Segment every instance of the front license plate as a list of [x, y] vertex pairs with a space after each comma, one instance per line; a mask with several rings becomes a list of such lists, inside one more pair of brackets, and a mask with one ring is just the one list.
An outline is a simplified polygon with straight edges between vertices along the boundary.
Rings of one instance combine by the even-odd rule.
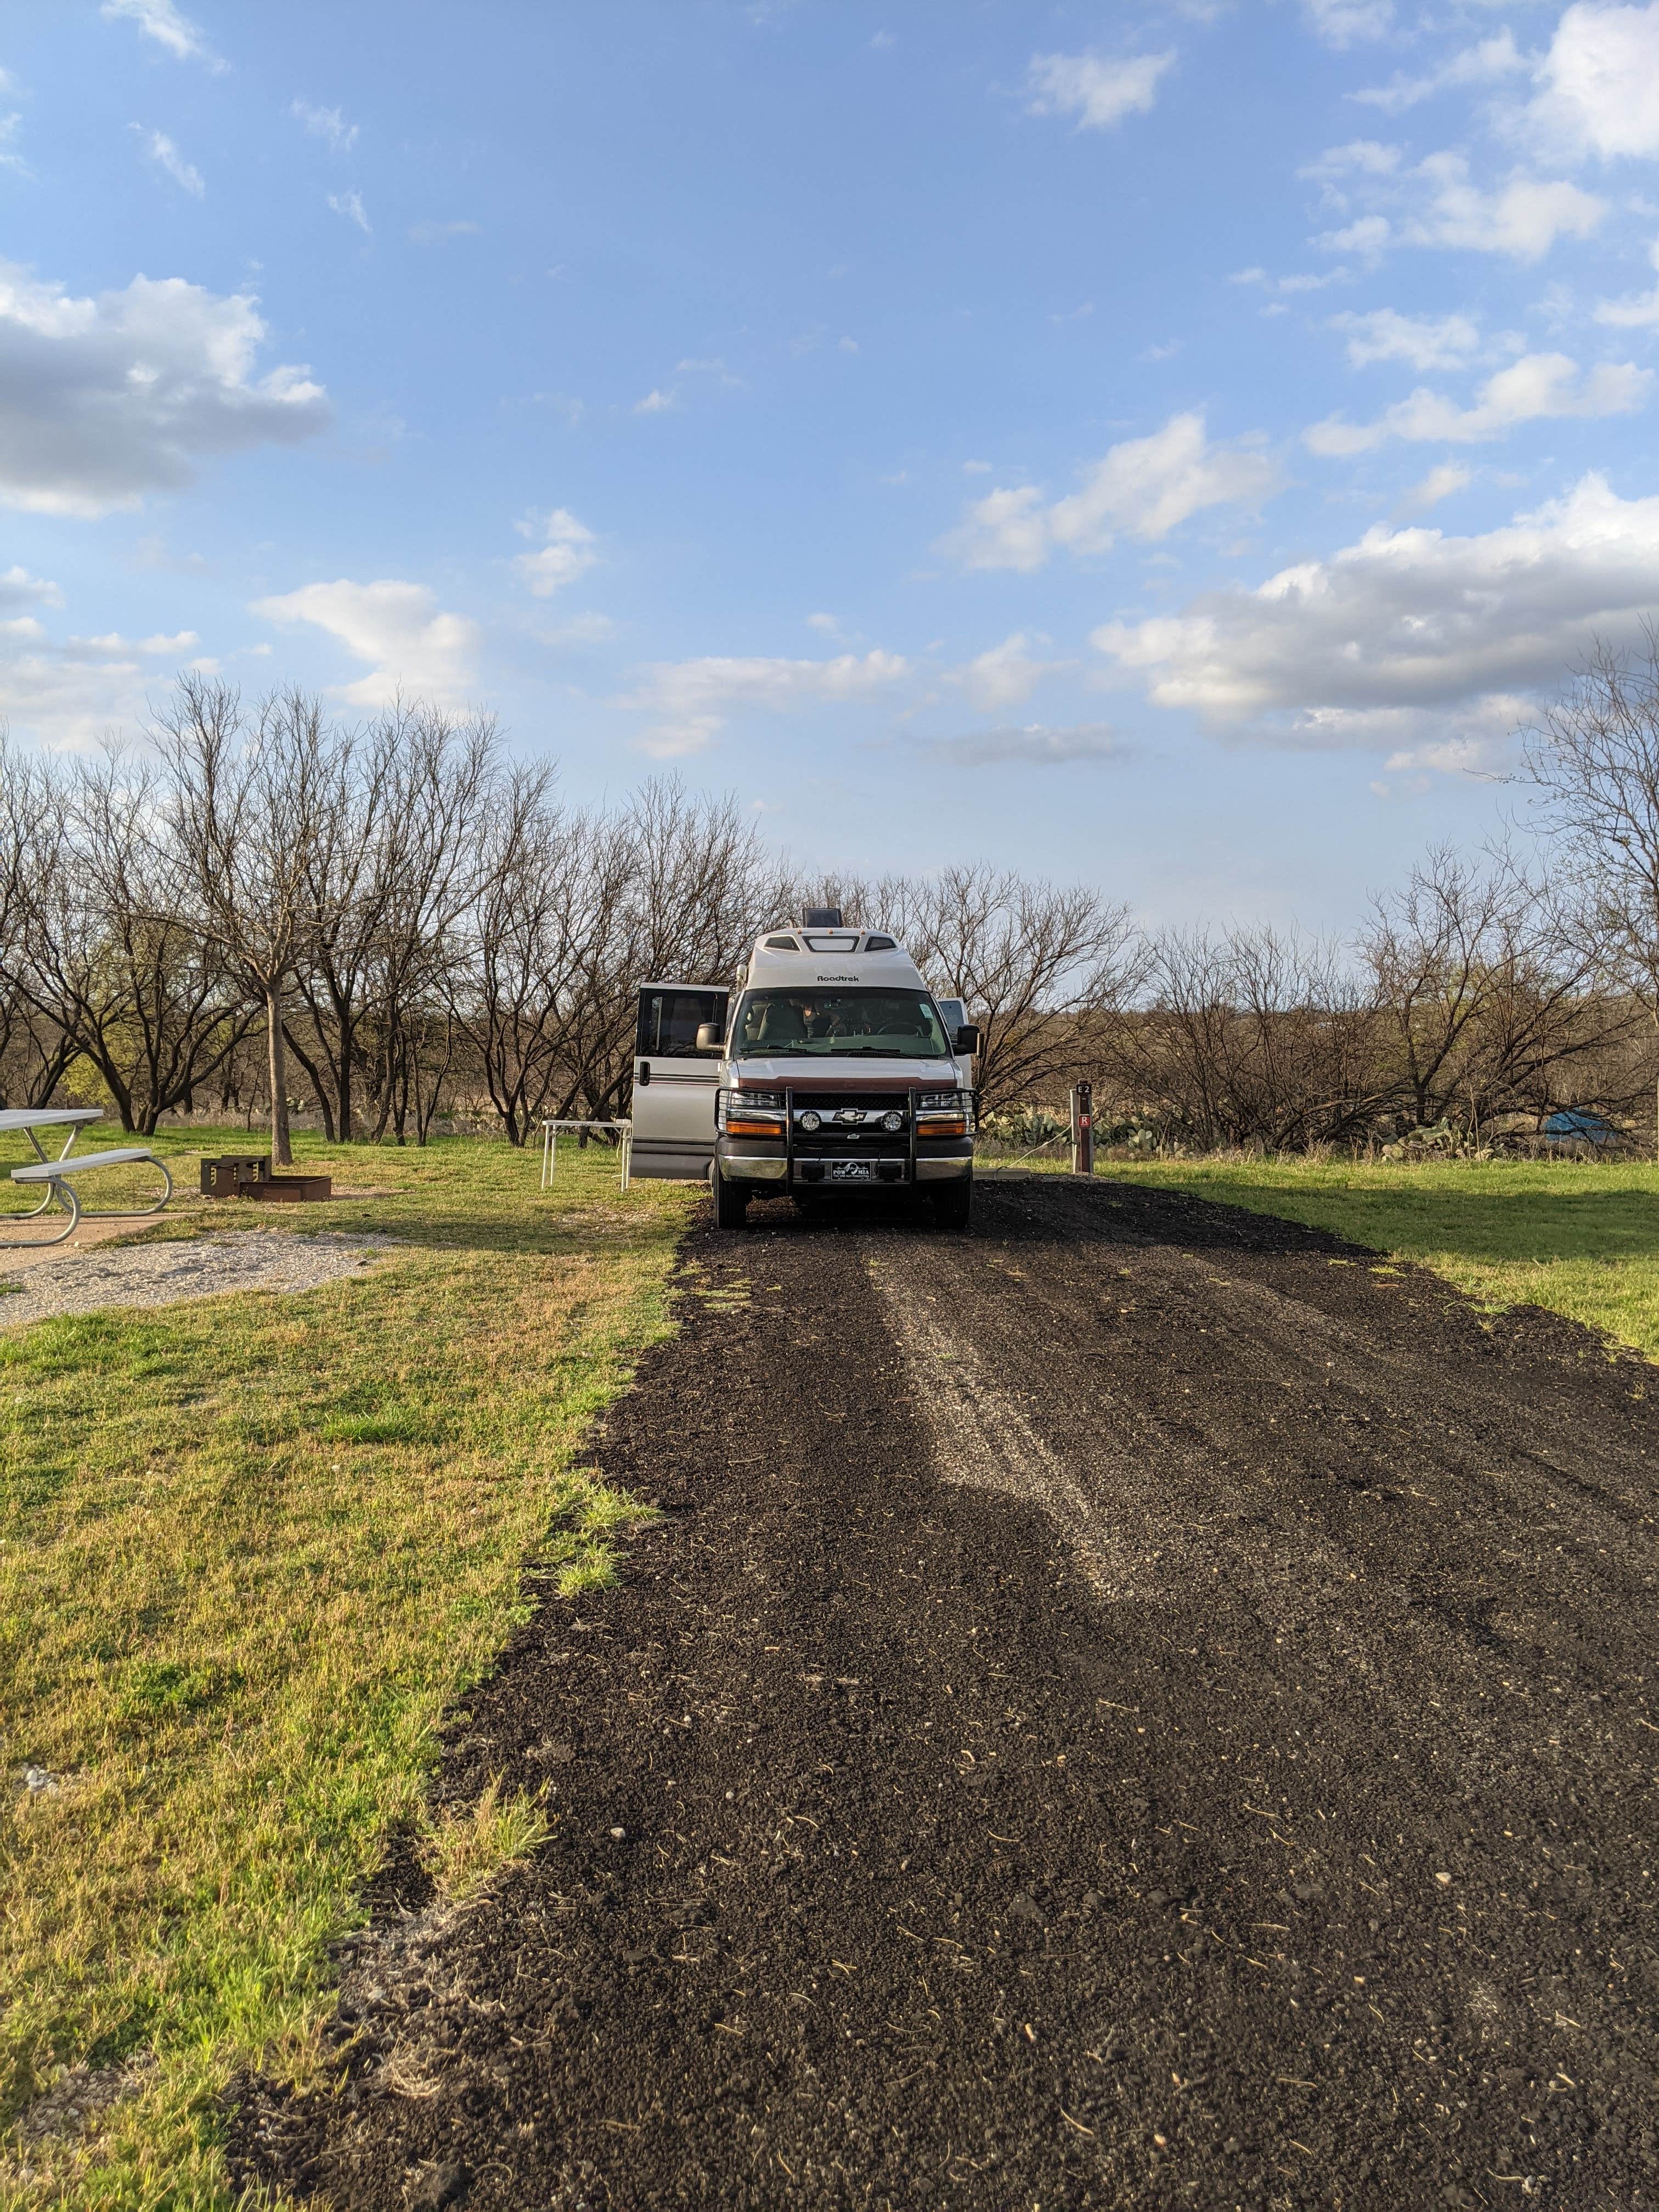
[[876, 1180], [874, 1162], [861, 1160], [836, 1160], [827, 1164], [827, 1179], [832, 1182], [866, 1182]]

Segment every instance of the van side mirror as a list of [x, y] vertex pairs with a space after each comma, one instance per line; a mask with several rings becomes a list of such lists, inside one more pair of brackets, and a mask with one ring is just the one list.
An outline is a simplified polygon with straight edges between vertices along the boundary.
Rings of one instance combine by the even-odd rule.
[[974, 1055], [979, 1053], [981, 1047], [980, 1030], [975, 1024], [963, 1024], [957, 1029], [953, 1041], [953, 1049], [956, 1054], [965, 1055]]
[[724, 1030], [722, 1024], [706, 1022], [698, 1026], [696, 1035], [696, 1049], [700, 1052], [721, 1051], [724, 1044]]

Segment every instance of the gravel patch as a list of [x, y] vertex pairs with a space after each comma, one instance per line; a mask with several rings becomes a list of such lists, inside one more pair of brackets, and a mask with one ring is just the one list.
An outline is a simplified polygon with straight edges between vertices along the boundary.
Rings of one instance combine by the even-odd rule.
[[0, 1285], [0, 1327], [15, 1326], [56, 1316], [117, 1307], [150, 1307], [236, 1291], [300, 1291], [361, 1271], [398, 1240], [383, 1236], [332, 1232], [301, 1235], [274, 1231], [224, 1232], [191, 1241], [88, 1250], [30, 1268], [14, 1290]]

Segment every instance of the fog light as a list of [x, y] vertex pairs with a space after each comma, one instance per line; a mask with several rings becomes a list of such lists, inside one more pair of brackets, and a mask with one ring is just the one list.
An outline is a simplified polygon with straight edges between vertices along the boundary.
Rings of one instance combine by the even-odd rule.
[[799, 1127], [807, 1133], [816, 1133], [822, 1126], [822, 1117], [816, 1112], [809, 1110], [802, 1113], [799, 1118]]
[[882, 1127], [890, 1133], [900, 1130], [903, 1126], [903, 1116], [899, 1111], [890, 1111], [883, 1116]]

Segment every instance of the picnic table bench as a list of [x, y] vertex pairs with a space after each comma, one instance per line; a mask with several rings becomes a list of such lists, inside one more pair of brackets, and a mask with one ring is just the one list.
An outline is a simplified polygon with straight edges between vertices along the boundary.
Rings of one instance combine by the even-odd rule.
[[[46, 1245], [64, 1241], [72, 1235], [82, 1218], [141, 1218], [162, 1210], [173, 1194], [172, 1178], [165, 1164], [147, 1146], [125, 1146], [69, 1157], [82, 1126], [103, 1118], [99, 1109], [22, 1108], [0, 1110], [0, 1133], [25, 1133], [37, 1156], [35, 1163], [11, 1170], [11, 1181], [25, 1187], [43, 1186], [38, 1205], [11, 1219], [33, 1221], [56, 1200], [67, 1216], [65, 1225], [53, 1236], [40, 1237], [0, 1237], [0, 1245]], [[162, 1194], [151, 1205], [136, 1209], [84, 1209], [72, 1178], [92, 1171], [139, 1162], [153, 1163], [163, 1181]], [[42, 1147], [38, 1131], [60, 1128], [67, 1131], [61, 1153], [50, 1159]]]

